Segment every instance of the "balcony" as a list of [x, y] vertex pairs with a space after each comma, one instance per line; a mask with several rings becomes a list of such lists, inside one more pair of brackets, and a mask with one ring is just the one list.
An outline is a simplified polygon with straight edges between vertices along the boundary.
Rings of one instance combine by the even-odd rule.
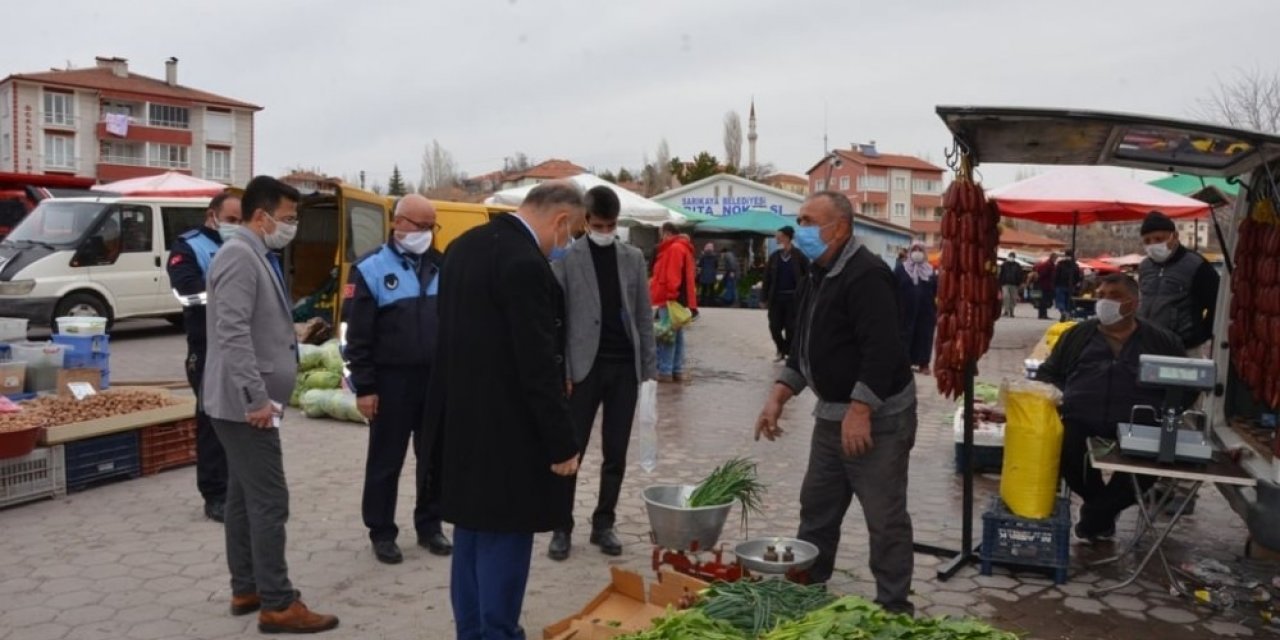
[[147, 164], [145, 157], [113, 154], [104, 154], [99, 157], [98, 164], [110, 164], [124, 166], [134, 166], [145, 167]]
[[79, 123], [80, 119], [75, 116], [62, 113], [51, 113], [45, 112], [40, 115], [40, 121], [46, 129], [52, 129], [75, 130]]

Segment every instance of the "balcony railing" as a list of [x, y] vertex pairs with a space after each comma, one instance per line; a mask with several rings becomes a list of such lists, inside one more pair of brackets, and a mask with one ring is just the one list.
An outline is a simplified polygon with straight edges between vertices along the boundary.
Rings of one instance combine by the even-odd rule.
[[104, 154], [99, 157], [99, 163], [129, 166], [147, 166], [146, 158], [142, 157], [113, 154]]
[[147, 166], [160, 168], [173, 169], [189, 169], [190, 165], [189, 161], [171, 160], [152, 158], [149, 162]]
[[52, 113], [44, 112], [41, 116], [41, 122], [46, 126], [75, 128], [79, 120], [76, 116], [68, 114]]
[[74, 158], [42, 157], [42, 165], [45, 170], [66, 171], [76, 171], [78, 166], [78, 159]]

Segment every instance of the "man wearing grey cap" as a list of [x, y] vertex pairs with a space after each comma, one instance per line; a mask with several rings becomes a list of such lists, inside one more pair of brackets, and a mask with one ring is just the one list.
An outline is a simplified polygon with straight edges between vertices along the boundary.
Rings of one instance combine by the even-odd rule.
[[1143, 221], [1140, 232], [1147, 256], [1139, 266], [1141, 298], [1138, 314], [1140, 318], [1173, 332], [1181, 338], [1190, 356], [1197, 357], [1202, 355], [1202, 346], [1212, 338], [1214, 315], [1219, 283], [1219, 276], [1213, 266], [1198, 253], [1181, 245], [1176, 226], [1168, 216], [1158, 211], [1151, 211]]

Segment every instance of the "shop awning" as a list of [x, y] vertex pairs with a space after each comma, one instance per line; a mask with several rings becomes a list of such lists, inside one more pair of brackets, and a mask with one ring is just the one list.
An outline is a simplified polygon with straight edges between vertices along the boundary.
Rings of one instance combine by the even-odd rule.
[[788, 218], [768, 210], [750, 210], [733, 215], [716, 218], [707, 222], [699, 223], [696, 227], [696, 231], [710, 233], [748, 233], [765, 236], [772, 236], [781, 228], [788, 225], [794, 225], [794, 219]]
[[178, 172], [166, 172], [161, 174], [128, 179], [110, 183], [92, 186], [93, 190], [110, 192], [127, 196], [186, 197], [210, 197], [220, 194], [228, 189], [227, 185], [217, 182], [202, 179]]

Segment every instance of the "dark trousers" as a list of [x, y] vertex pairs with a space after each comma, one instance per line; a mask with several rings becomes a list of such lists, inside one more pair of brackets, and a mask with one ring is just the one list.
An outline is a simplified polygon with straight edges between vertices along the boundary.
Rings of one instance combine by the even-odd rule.
[[864, 513], [870, 546], [869, 565], [877, 585], [876, 602], [894, 612], [913, 612], [909, 597], [914, 566], [912, 521], [906, 507], [910, 450], [914, 444], [917, 425], [916, 408], [912, 407], [894, 416], [872, 418], [873, 449], [862, 456], [848, 459], [842, 451], [840, 422], [818, 419], [813, 430], [809, 463], [801, 488], [799, 538], [817, 545], [820, 554], [809, 572], [811, 581], [827, 583], [833, 572], [844, 517], [853, 497], [857, 497]]
[[[1088, 439], [1093, 436], [1115, 440], [1117, 436], [1115, 427], [1099, 432], [1068, 421], [1064, 425], [1064, 434], [1060, 462], [1060, 473], [1070, 489], [1082, 498], [1081, 519], [1087, 529], [1094, 531], [1105, 529], [1113, 525], [1120, 513], [1136, 503], [1137, 498], [1134, 491], [1131, 473], [1113, 472], [1109, 481], [1104, 481], [1100, 471], [1092, 467], [1088, 460]], [[1140, 487], [1146, 492], [1156, 481], [1152, 476], [1142, 475], [1138, 478]]]
[[188, 353], [185, 366], [188, 382], [197, 398], [196, 421], [196, 451], [197, 457], [196, 470], [197, 488], [206, 502], [223, 502], [226, 496], [228, 472], [226, 454], [215, 432], [210, 418], [203, 410], [199, 402], [205, 362], [205, 345], [189, 343]]
[[213, 420], [213, 426], [227, 454], [229, 472], [225, 511], [226, 551], [233, 595], [259, 593], [264, 609], [281, 610], [290, 606], [296, 597], [289, 577], [285, 555], [286, 539], [285, 527], [289, 514], [289, 494], [283, 467], [279, 429], [259, 429], [246, 423], [218, 420]]
[[1054, 303], [1054, 289], [1051, 288], [1047, 289], [1042, 288], [1040, 300], [1037, 305], [1039, 319], [1049, 319], [1048, 313], [1048, 309], [1052, 307]]
[[778, 353], [785, 355], [790, 354], [790, 347], [793, 331], [792, 321], [795, 298], [794, 292], [787, 293], [775, 293], [768, 304], [768, 318], [770, 332]]
[[533, 533], [505, 533], [487, 532], [455, 527], [450, 590], [457, 640], [524, 640], [526, 636], [519, 622], [530, 567], [533, 539]]
[[[580, 452], [585, 455], [597, 413], [603, 404], [603, 414], [601, 431], [603, 460], [601, 472], [598, 502], [592, 517], [592, 530], [612, 529], [616, 520], [616, 509], [626, 469], [626, 458], [638, 396], [638, 382], [633, 361], [605, 361], [598, 358], [591, 371], [583, 381], [575, 385], [570, 400], [570, 411]], [[572, 524], [567, 531], [572, 531]]]
[[414, 524], [419, 539], [441, 531], [439, 499], [432, 499], [427, 485], [429, 476], [430, 445], [426, 442], [425, 413], [430, 369], [424, 368], [387, 368], [379, 370], [377, 384], [378, 410], [369, 428], [369, 438], [362, 503], [363, 519], [372, 541], [395, 540], [399, 530], [395, 522], [396, 507], [401, 473], [411, 438], [414, 445], [416, 468]]

